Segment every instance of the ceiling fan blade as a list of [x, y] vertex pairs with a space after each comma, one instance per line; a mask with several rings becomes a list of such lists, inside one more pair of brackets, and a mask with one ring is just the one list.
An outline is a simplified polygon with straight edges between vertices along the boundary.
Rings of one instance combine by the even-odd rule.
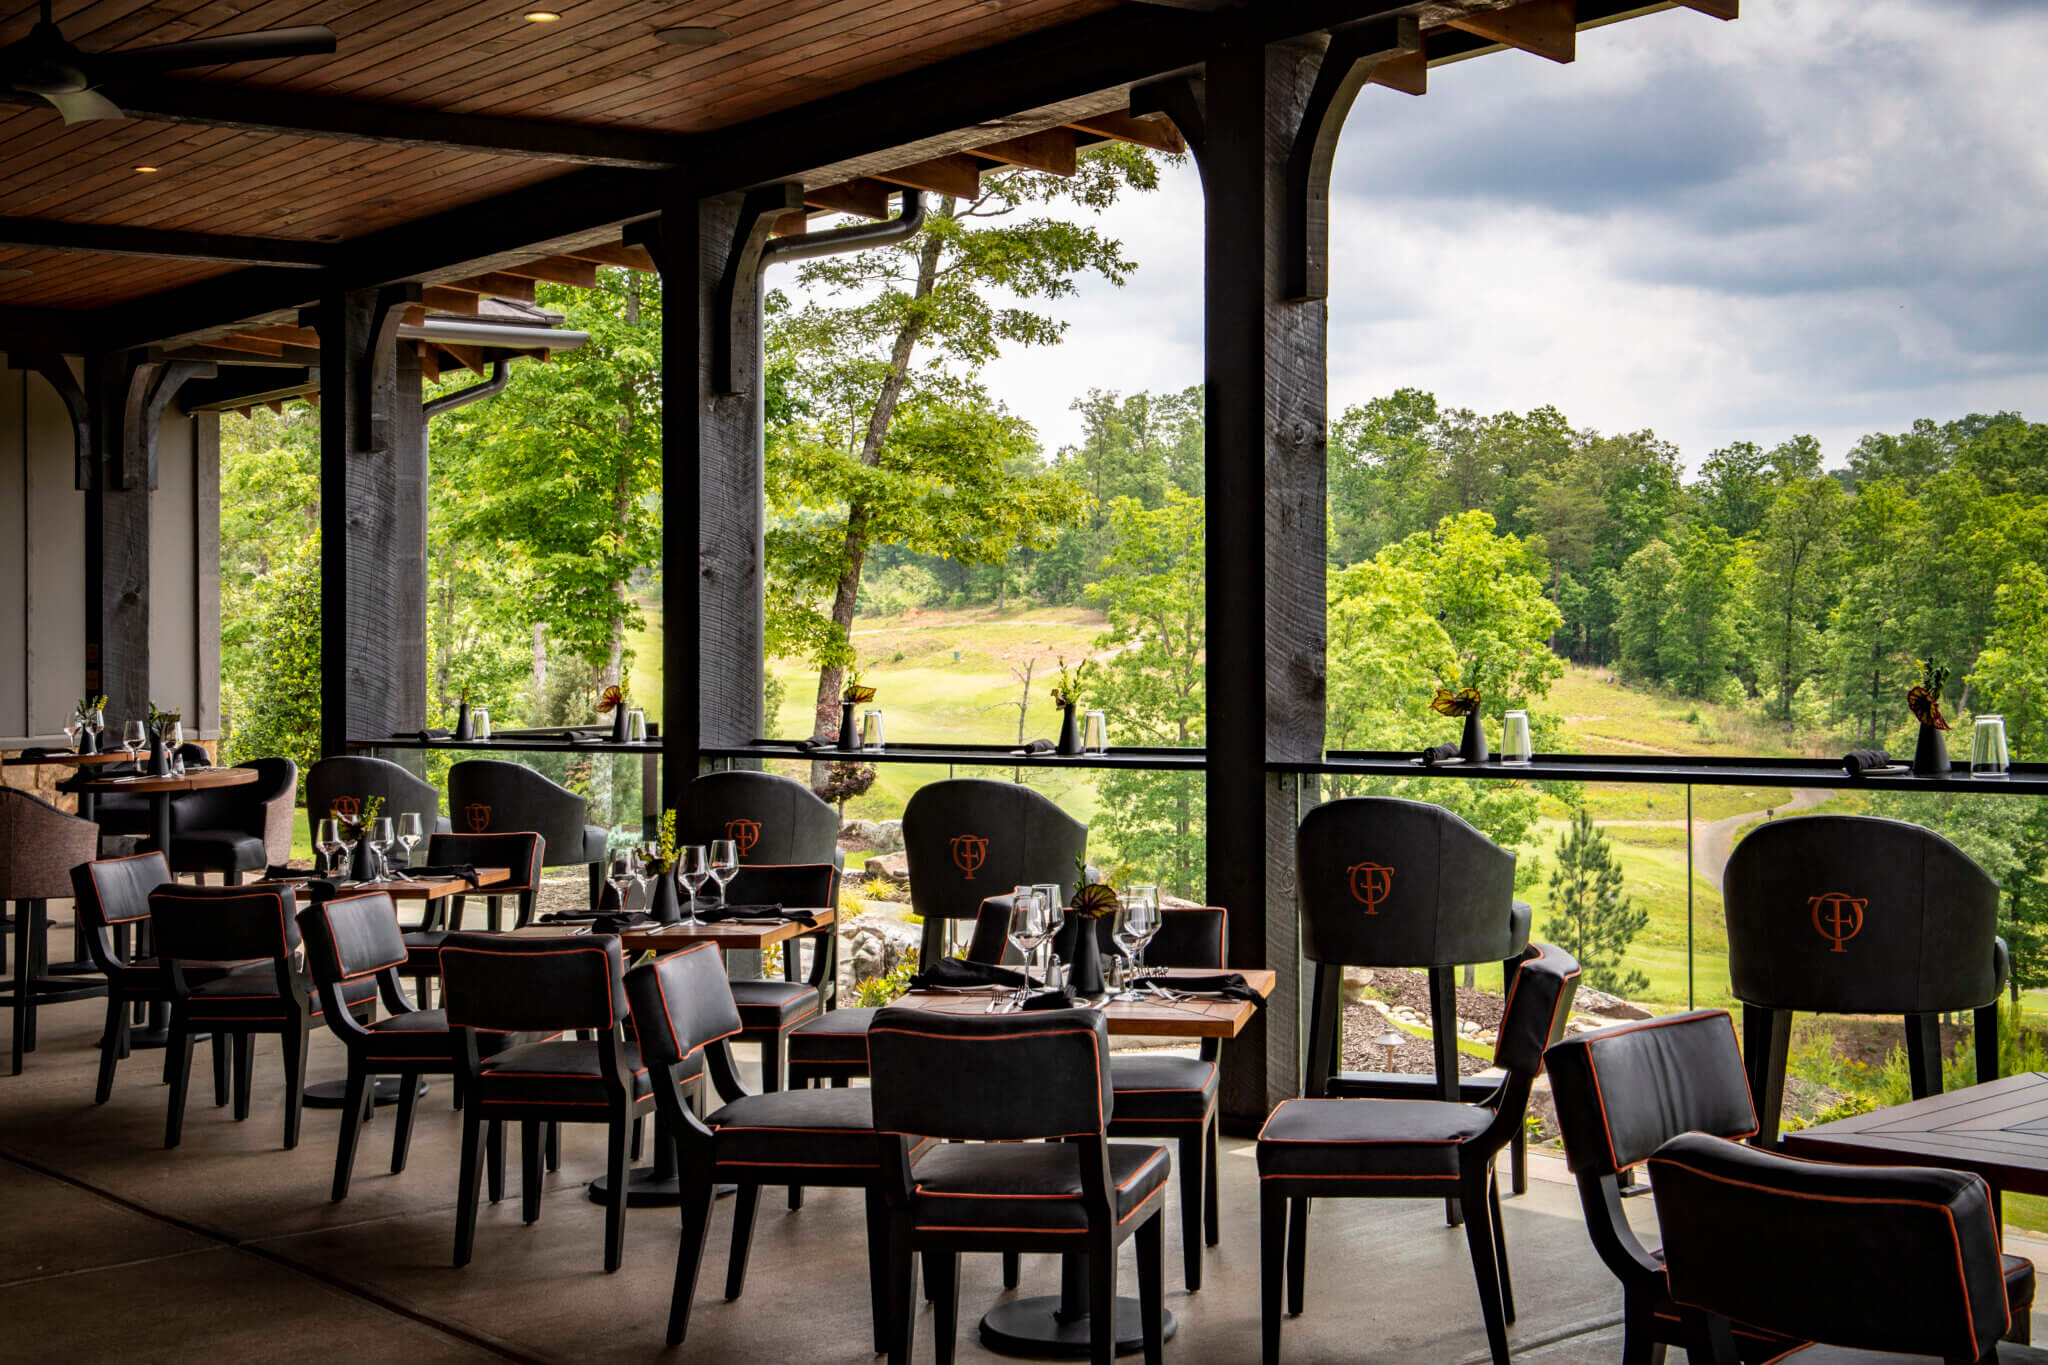
[[90, 55], [87, 60], [93, 85], [186, 68], [329, 54], [336, 50], [336, 35], [327, 26], [313, 25], [207, 37], [187, 41]]
[[49, 102], [62, 116], [67, 125], [93, 120], [123, 118], [123, 112], [110, 100], [94, 91], [85, 90], [65, 93], [41, 93], [40, 97]]

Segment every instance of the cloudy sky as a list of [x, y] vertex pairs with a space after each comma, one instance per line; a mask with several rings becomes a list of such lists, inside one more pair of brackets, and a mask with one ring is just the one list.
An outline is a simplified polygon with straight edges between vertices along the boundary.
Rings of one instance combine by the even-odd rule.
[[[2048, 6], [2032, 0], [1746, 0], [1742, 19], [1726, 24], [1687, 10], [1661, 13], [1583, 33], [1572, 66], [1507, 52], [1431, 71], [1431, 92], [1420, 100], [1370, 87], [1353, 110], [1336, 166], [1330, 383], [1335, 408], [1410, 384], [1481, 412], [1555, 403], [1573, 423], [1611, 431], [1649, 427], [1678, 444], [1689, 467], [1727, 441], [1817, 434], [1834, 464], [1860, 433], [1978, 410], [2048, 411]], [[1088, 387], [1178, 389], [1202, 378], [1200, 185], [1191, 166], [1173, 173], [1162, 192], [1117, 207], [1106, 220], [1142, 266], [1125, 290], [1094, 284], [1058, 310], [1071, 325], [1065, 345], [1001, 360], [985, 375], [994, 393], [1036, 425], [1049, 450], [1079, 434], [1070, 399]]]

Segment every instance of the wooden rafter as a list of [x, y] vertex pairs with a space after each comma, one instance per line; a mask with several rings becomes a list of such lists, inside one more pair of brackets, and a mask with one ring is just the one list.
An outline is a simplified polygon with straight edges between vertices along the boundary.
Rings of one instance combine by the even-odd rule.
[[1449, 26], [1496, 43], [1528, 52], [1561, 63], [1574, 61], [1577, 26], [1576, 0], [1527, 0], [1521, 4], [1504, 9], [1471, 13], [1449, 21]]
[[438, 348], [429, 343], [422, 341], [415, 344], [420, 361], [423, 377], [429, 383], [438, 382], [441, 371]]
[[1074, 131], [1063, 126], [973, 148], [973, 155], [1015, 166], [1070, 177], [1076, 170], [1077, 145]]
[[1424, 95], [1427, 91], [1427, 60], [1424, 50], [1386, 58], [1374, 64], [1367, 79], [1369, 83], [1414, 96]]
[[976, 199], [980, 192], [979, 179], [982, 168], [981, 163], [966, 155], [954, 154], [879, 173], [874, 178], [895, 184], [961, 199]]
[[230, 335], [213, 339], [206, 344], [212, 349], [239, 352], [270, 357], [283, 357], [286, 348], [282, 342], [264, 339], [249, 335]]
[[501, 272], [492, 272], [463, 279], [444, 282], [442, 288], [461, 291], [473, 295], [498, 297], [531, 304], [535, 299], [535, 285], [532, 279]]
[[1134, 117], [1126, 113], [1112, 112], [1074, 121], [1066, 126], [1080, 131], [1174, 155], [1184, 154], [1187, 150], [1186, 141], [1170, 121], [1152, 117]]
[[595, 286], [598, 267], [597, 263], [561, 256], [540, 258], [514, 265], [506, 265], [497, 273], [526, 279], [563, 284], [581, 288], [589, 288]]
[[889, 200], [896, 191], [895, 187], [877, 179], [863, 178], [843, 183], [805, 189], [804, 196], [806, 204], [813, 208], [879, 220], [889, 217]]
[[477, 293], [439, 286], [426, 286], [423, 291], [423, 302], [432, 311], [436, 312], [475, 315], [479, 307]]
[[644, 273], [653, 273], [656, 269], [652, 256], [642, 247], [619, 244], [600, 244], [580, 248], [564, 253], [564, 257], [625, 268]]
[[317, 331], [311, 328], [283, 325], [244, 330], [240, 335], [257, 339], [316, 349], [319, 342]]
[[1739, 0], [1675, 0], [1679, 5], [1722, 20], [1733, 20], [1739, 17]]

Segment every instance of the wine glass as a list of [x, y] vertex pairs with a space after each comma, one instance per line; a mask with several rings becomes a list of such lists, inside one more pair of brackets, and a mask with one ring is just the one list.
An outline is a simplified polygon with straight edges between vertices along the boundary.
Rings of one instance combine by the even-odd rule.
[[80, 733], [86, 726], [82, 715], [75, 714], [64, 723], [63, 730], [72, 749], [77, 752]]
[[1027, 986], [1016, 994], [1019, 999], [1029, 994], [1030, 967], [1039, 948], [1047, 942], [1051, 934], [1048, 907], [1041, 896], [1033, 887], [1025, 886], [1013, 893], [1013, 904], [1008, 933], [1009, 939], [1025, 957]]
[[405, 849], [405, 863], [408, 870], [412, 867], [415, 848], [422, 842], [423, 834], [421, 815], [417, 812], [404, 812], [397, 818], [397, 841]]
[[689, 906], [682, 924], [690, 926], [702, 926], [705, 922], [697, 916], [698, 893], [711, 873], [709, 853], [703, 845], [687, 845], [678, 849], [677, 870], [679, 879], [689, 891]]
[[639, 881], [638, 857], [633, 849], [621, 849], [610, 861], [607, 874], [608, 880], [618, 896], [618, 909], [622, 912], [627, 910], [632, 886]]
[[331, 874], [340, 870], [337, 861], [346, 848], [342, 835], [340, 821], [331, 817], [320, 820], [316, 830], [315, 847], [322, 856], [320, 871]]
[[386, 856], [395, 839], [393, 820], [389, 817], [379, 817], [371, 822], [365, 836], [374, 855], [373, 874], [381, 878], [387, 868]]
[[1113, 940], [1124, 953], [1129, 963], [1126, 989], [1115, 998], [1126, 1001], [1135, 1001], [1144, 998], [1136, 986], [1143, 968], [1143, 949], [1160, 928], [1160, 913], [1157, 903], [1156, 887], [1138, 886], [1132, 888], [1121, 900], [1115, 915], [1112, 932]]
[[709, 847], [709, 871], [718, 886], [719, 908], [725, 908], [725, 887], [736, 874], [740, 865], [738, 846], [735, 840], [714, 840]]
[[102, 708], [94, 708], [87, 713], [85, 720], [85, 729], [90, 732], [94, 739], [96, 751], [99, 747], [99, 738], [105, 729], [104, 712]]
[[130, 762], [134, 763], [138, 749], [146, 746], [147, 738], [144, 722], [137, 720], [132, 720], [124, 723], [122, 738], [122, 744]]

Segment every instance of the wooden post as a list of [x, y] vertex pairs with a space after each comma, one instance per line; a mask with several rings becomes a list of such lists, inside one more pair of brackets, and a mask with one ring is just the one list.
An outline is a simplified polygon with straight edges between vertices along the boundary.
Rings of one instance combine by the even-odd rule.
[[149, 700], [149, 488], [146, 453], [134, 450], [128, 416], [143, 409], [156, 366], [137, 354], [119, 352], [87, 357], [85, 383], [90, 445], [85, 533], [85, 692], [106, 694], [107, 741], [118, 740], [122, 723], [146, 719]]
[[1206, 194], [1208, 749], [1208, 900], [1231, 909], [1228, 961], [1276, 969], [1280, 983], [1256, 1026], [1226, 1046], [1222, 1103], [1226, 1124], [1253, 1129], [1279, 1100], [1301, 1093], [1304, 1000], [1294, 883], [1295, 830], [1314, 783], [1266, 772], [1269, 761], [1319, 759], [1324, 741], [1327, 307], [1321, 300], [1287, 301], [1284, 279], [1288, 171], [1323, 60], [1324, 42], [1267, 46], [1248, 35], [1221, 42], [1206, 64], [1201, 154]]
[[347, 292], [326, 297], [305, 321], [319, 330], [322, 378], [321, 429], [321, 753], [341, 755], [349, 738], [378, 738], [424, 726], [426, 666], [425, 547], [426, 452], [419, 363], [413, 348], [397, 346], [396, 329], [406, 303], [418, 300], [417, 284]]

